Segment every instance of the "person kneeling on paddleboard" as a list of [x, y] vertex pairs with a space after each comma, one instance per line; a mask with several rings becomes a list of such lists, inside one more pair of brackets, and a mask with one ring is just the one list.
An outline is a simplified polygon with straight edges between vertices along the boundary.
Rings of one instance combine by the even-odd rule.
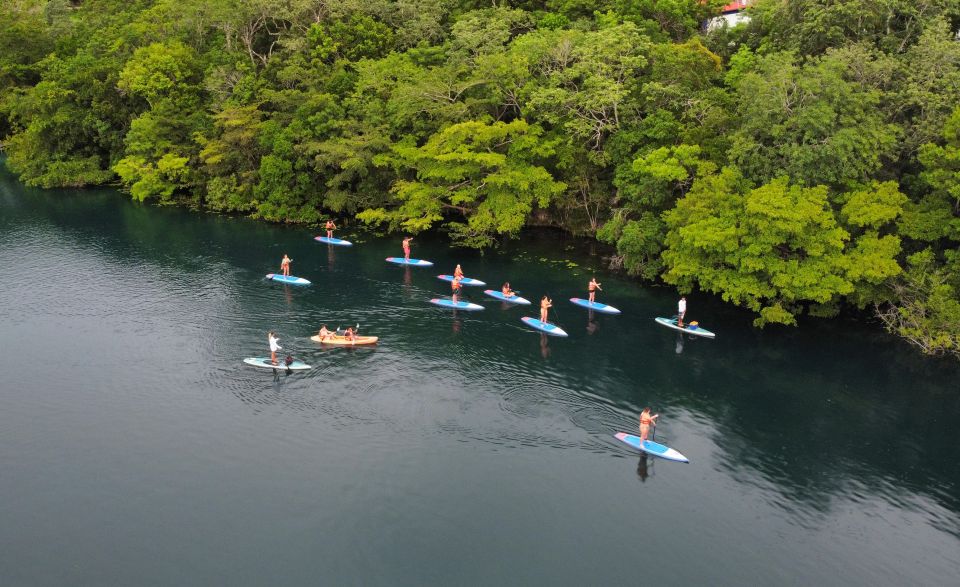
[[271, 353], [271, 364], [277, 364], [276, 352], [283, 349], [279, 344], [279, 340], [273, 331], [269, 331], [268, 334], [268, 340]]
[[639, 416], [639, 424], [640, 440], [641, 444], [647, 440], [647, 436], [650, 430], [651, 425], [655, 426], [656, 424], [655, 420], [658, 418], [659, 414], [652, 415], [650, 414], [651, 408], [646, 406]]
[[280, 268], [283, 276], [290, 276], [290, 263], [293, 261], [285, 253], [282, 260], [281, 259], [281, 264]]
[[686, 298], [682, 296], [678, 302], [678, 309], [677, 326], [683, 329], [683, 320], [687, 309]]
[[517, 295], [516, 293], [512, 291], [511, 287], [509, 282], [505, 282], [502, 287], [502, 292], [503, 296], [508, 298], [513, 297]]
[[330, 336], [331, 336], [331, 332], [326, 328], [326, 325], [322, 325], [318, 333], [319, 338], [320, 337], [321, 341]]

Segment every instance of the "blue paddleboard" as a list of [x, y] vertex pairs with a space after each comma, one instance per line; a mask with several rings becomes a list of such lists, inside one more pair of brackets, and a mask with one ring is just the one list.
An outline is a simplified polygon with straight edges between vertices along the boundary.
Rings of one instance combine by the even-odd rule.
[[639, 436], [624, 433], [620, 432], [615, 435], [616, 438], [640, 450], [663, 459], [679, 462], [689, 463], [689, 460], [682, 454], [674, 449], [647, 439], [641, 443]]
[[284, 276], [281, 274], [271, 274], [273, 273], [265, 275], [267, 279], [283, 283], [297, 285], [310, 285], [311, 283], [309, 280], [302, 278], [294, 276]]
[[563, 337], [567, 337], [568, 335], [564, 330], [554, 324], [541, 322], [539, 319], [528, 317], [522, 317], [521, 319], [524, 323], [532, 328], [553, 336]]
[[450, 299], [442, 298], [444, 299], [435, 298], [430, 300], [430, 303], [441, 307], [471, 311], [483, 310], [485, 308], [480, 305], [464, 301], [459, 301], [455, 303]]
[[[465, 277], [460, 280], [462, 285], [473, 286], [485, 286], [486, 283], [477, 279]], [[448, 282], [452, 282], [454, 278], [452, 275], [442, 274], [444, 275], [438, 275], [438, 279], [440, 279]]]
[[709, 338], [715, 338], [716, 334], [697, 325], [692, 326], [688, 324], [681, 328], [682, 327], [677, 326], [677, 320], [673, 318], [656, 317], [655, 321], [664, 326], [693, 335]]
[[403, 265], [416, 266], [426, 267], [433, 266], [433, 263], [429, 261], [418, 259], [405, 259], [401, 257], [390, 257], [386, 258], [387, 262], [399, 265]]
[[589, 300], [580, 298], [570, 298], [570, 301], [576, 305], [606, 314], [621, 314], [620, 310], [612, 306], [596, 302], [590, 302]]
[[245, 364], [257, 367], [276, 369], [303, 370], [311, 369], [311, 366], [299, 360], [294, 360], [288, 367], [282, 358], [278, 358], [278, 364], [273, 364], [269, 357], [258, 357], [256, 358], [246, 358], [242, 360]]
[[345, 240], [331, 237], [321, 236], [317, 236], [313, 239], [322, 243], [339, 246], [352, 246], [352, 242]]
[[518, 295], [516, 295], [509, 297], [504, 295], [502, 291], [492, 290], [484, 290], [484, 293], [489, 296], [505, 302], [522, 305], [530, 305], [530, 301]]

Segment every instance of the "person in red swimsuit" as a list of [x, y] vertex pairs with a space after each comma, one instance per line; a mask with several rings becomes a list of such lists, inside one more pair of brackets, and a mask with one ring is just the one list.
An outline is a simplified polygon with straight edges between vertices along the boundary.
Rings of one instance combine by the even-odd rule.
[[335, 224], [332, 220], [328, 220], [325, 225], [325, 228], [327, 233], [327, 237], [329, 238], [333, 238], [333, 232], [336, 228]]
[[641, 443], [645, 442], [649, 433], [651, 425], [655, 427], [656, 423], [655, 420], [658, 418], [659, 414], [651, 415], [651, 408], [646, 406], [639, 416], [639, 427]]
[[410, 242], [414, 239], [411, 237], [407, 237], [403, 239], [402, 244], [404, 255], [405, 260], [409, 261], [410, 257]]
[[595, 300], [595, 294], [596, 290], [602, 291], [601, 284], [596, 281], [594, 276], [588, 284], [588, 296], [589, 302], [593, 303]]

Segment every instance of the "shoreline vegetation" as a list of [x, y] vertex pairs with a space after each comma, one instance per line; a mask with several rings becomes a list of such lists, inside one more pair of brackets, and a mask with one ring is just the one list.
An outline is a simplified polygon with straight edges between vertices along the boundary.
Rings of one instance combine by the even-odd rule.
[[960, 356], [960, 4], [954, 0], [792, 0], [755, 0], [737, 26], [705, 26], [726, 4], [720, 0], [536, 0], [511, 2], [455, 0], [224, 0], [0, 0], [0, 139], [8, 167], [30, 187], [78, 187], [119, 182], [134, 199], [311, 226], [332, 216], [409, 234], [440, 228], [458, 246], [489, 249], [531, 225], [553, 226], [615, 247], [611, 265], [643, 280], [660, 280], [685, 292], [698, 288], [755, 313], [755, 325], [794, 325], [801, 314], [831, 318], [847, 306], [874, 312], [886, 328], [928, 354]]

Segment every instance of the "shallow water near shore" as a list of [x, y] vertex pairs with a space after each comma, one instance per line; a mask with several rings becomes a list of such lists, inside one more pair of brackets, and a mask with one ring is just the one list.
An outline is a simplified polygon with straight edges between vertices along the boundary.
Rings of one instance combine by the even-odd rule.
[[[593, 315], [569, 302], [603, 263], [582, 242], [539, 231], [488, 254], [452, 249], [441, 236], [416, 237], [412, 256], [435, 261], [433, 268], [401, 268], [384, 263], [384, 257], [401, 254], [399, 238], [338, 231], [358, 243], [350, 249], [317, 244], [311, 230], [139, 205], [112, 190], [31, 190], [0, 173], [0, 373], [0, 516], [0, 575], [5, 585], [596, 584], [954, 584], [960, 571], [960, 367], [949, 361], [925, 358], [870, 323], [806, 320], [799, 329], [754, 330], [750, 315], [700, 293], [689, 296], [689, 315], [717, 334], [716, 341], [685, 337], [655, 324], [652, 318], [674, 314], [676, 292], [601, 272], [598, 300], [620, 308], [622, 316]], [[505, 305], [470, 287], [463, 292], [484, 311], [455, 313], [426, 303], [450, 290], [437, 276], [456, 265], [495, 288], [506, 279], [529, 300], [550, 294], [568, 339], [542, 337], [519, 322], [537, 309]], [[662, 415], [655, 439], [683, 451], [690, 465], [644, 459], [612, 435], [636, 430], [636, 414], [647, 404]], [[283, 347], [315, 368], [288, 376], [245, 366], [241, 359], [266, 354], [266, 331], [277, 331]], [[323, 348], [308, 339], [322, 325], [360, 325], [360, 333], [381, 337], [375, 348]], [[286, 252], [293, 259], [292, 272], [314, 282], [306, 288], [264, 281]]]

